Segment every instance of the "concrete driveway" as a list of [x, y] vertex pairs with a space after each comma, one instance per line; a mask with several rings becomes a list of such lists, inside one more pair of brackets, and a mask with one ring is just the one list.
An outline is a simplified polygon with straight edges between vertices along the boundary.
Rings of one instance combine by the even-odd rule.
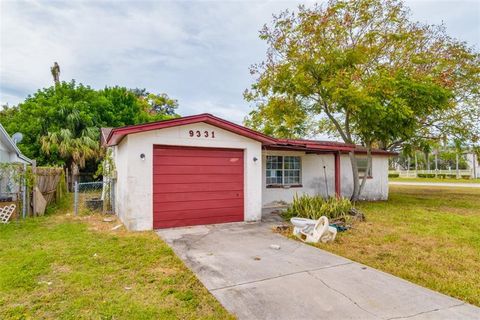
[[[235, 223], [159, 230], [158, 234], [167, 242], [207, 288], [224, 306], [228, 310], [240, 319], [441, 319], [480, 319], [480, 309], [473, 306], [352, 261], [286, 238], [271, 231], [272, 221], [259, 223]], [[279, 245], [281, 249], [272, 249], [270, 245]]]

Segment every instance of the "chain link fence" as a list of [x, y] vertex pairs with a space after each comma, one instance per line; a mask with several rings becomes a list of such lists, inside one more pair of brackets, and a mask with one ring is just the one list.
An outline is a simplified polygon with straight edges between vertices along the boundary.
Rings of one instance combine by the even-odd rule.
[[114, 180], [110, 181], [84, 182], [76, 182], [74, 186], [74, 211], [75, 215], [92, 213], [93, 212], [100, 212], [106, 214], [114, 214]]
[[15, 219], [21, 217], [25, 218], [27, 214], [29, 196], [24, 175], [27, 169], [26, 165], [20, 165], [7, 163], [3, 163], [0, 167], [0, 207], [4, 207], [13, 204], [16, 206], [11, 219]]

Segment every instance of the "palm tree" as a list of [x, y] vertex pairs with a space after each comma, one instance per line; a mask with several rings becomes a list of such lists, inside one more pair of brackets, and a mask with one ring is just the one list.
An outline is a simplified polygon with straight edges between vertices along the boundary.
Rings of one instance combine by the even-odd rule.
[[54, 62], [54, 64], [51, 68], [51, 73], [53, 77], [55, 85], [58, 85], [60, 82], [60, 68], [57, 62]]
[[97, 129], [92, 127], [83, 129], [78, 136], [75, 136], [70, 129], [61, 129], [56, 132], [50, 132], [41, 138], [41, 143], [42, 151], [49, 155], [52, 153], [58, 153], [60, 157], [64, 159], [66, 168], [69, 168], [72, 179], [70, 179], [72, 186], [76, 178], [80, 168], [84, 168], [87, 160], [97, 158], [100, 156], [100, 146], [97, 138], [98, 134]]

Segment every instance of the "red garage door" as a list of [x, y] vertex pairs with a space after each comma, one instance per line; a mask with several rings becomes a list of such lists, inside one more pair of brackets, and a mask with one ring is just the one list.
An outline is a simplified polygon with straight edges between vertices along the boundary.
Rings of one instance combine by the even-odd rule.
[[244, 204], [243, 181], [244, 177], [243, 150], [229, 149], [184, 147], [154, 146], [153, 159], [153, 228], [162, 228], [204, 224], [209, 224], [240, 221], [244, 221]]

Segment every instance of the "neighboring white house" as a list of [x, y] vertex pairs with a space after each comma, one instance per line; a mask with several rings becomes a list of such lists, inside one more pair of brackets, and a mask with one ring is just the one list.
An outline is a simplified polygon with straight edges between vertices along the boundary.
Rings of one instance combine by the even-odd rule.
[[[115, 195], [115, 212], [130, 230], [146, 230], [169, 227], [239, 221], [257, 221], [261, 219], [262, 208], [276, 205], [280, 202], [290, 202], [296, 193], [318, 194], [326, 196], [339, 195], [349, 197], [352, 191], [352, 173], [348, 152], [355, 149], [361, 174], [366, 174], [366, 157], [364, 149], [344, 143], [320, 141], [276, 139], [208, 114], [202, 114], [182, 118], [124, 127], [102, 130], [102, 144], [112, 148], [116, 172]], [[388, 158], [392, 153], [374, 149], [372, 168], [362, 195], [365, 200], [386, 200], [388, 196]]]
[[[5, 130], [0, 123], [0, 164], [9, 163], [26, 164], [31, 166], [32, 161], [21, 153], [16, 144]], [[0, 201], [8, 201], [15, 200], [18, 194], [19, 188], [17, 181], [13, 178], [14, 172], [11, 167], [7, 168], [2, 166], [0, 169]]]
[[32, 164], [32, 160], [23, 155], [16, 145], [16, 144], [9, 135], [0, 123], [0, 163], [19, 163]]

